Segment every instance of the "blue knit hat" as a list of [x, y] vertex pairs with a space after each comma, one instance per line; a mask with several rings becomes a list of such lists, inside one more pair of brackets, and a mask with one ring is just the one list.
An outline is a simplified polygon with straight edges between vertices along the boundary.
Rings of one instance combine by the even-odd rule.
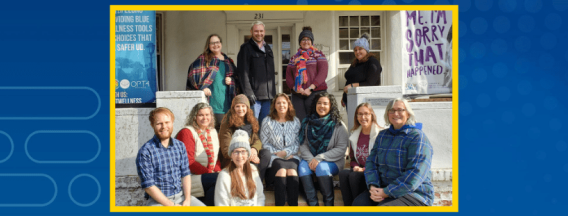
[[364, 33], [360, 38], [355, 41], [353, 45], [353, 50], [356, 47], [360, 47], [364, 49], [365, 49], [368, 53], [370, 49], [369, 42], [369, 37], [367, 33]]

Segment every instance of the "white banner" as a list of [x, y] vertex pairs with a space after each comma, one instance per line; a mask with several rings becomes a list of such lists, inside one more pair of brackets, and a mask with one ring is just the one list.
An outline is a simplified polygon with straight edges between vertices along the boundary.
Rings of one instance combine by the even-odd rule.
[[401, 11], [403, 43], [402, 41], [402, 68], [403, 94], [430, 94], [451, 93], [452, 79], [452, 11]]

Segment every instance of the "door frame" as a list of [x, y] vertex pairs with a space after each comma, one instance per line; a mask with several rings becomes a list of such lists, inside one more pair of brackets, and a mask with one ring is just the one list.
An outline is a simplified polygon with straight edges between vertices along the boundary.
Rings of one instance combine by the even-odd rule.
[[[265, 35], [272, 35], [273, 41], [272, 40], [273, 45], [272, 48], [274, 56], [275, 75], [276, 91], [277, 94], [283, 92], [283, 82], [282, 73], [285, 73], [282, 68], [282, 40], [281, 42], [282, 34], [282, 27], [288, 27], [293, 30], [289, 33], [291, 38], [290, 45], [290, 49], [291, 53], [296, 48], [296, 44], [292, 40], [294, 33], [294, 27], [297, 23], [293, 22], [285, 23], [265, 23]], [[245, 36], [250, 35], [250, 25], [237, 25], [238, 30], [238, 34], [235, 34], [237, 38], [232, 40], [237, 42], [240, 46], [244, 41]]]

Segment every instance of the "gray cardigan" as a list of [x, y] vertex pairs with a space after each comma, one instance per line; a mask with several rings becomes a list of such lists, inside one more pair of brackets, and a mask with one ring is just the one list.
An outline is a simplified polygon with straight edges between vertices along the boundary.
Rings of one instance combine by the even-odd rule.
[[309, 163], [313, 158], [321, 162], [322, 161], [335, 162], [335, 163], [340, 171], [344, 169], [346, 151], [348, 146], [349, 140], [348, 141], [349, 135], [346, 126], [341, 121], [341, 124], [336, 124], [326, 152], [318, 155], [314, 157], [310, 151], [308, 146], [307, 131], [306, 132], [304, 141], [300, 147], [300, 157]]

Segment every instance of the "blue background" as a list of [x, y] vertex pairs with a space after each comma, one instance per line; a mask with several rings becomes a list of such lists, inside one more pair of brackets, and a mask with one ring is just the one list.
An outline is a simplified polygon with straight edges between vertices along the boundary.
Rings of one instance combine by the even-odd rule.
[[[271, 4], [311, 4], [306, 9], [315, 8], [314, 4], [459, 4], [459, 68], [460, 107], [459, 178], [459, 215], [490, 215], [513, 214], [524, 215], [565, 214], [566, 192], [565, 184], [568, 173], [568, 163], [565, 156], [568, 148], [565, 134], [566, 118], [566, 90], [568, 75], [564, 66], [568, 59], [566, 30], [568, 1], [522, 0], [438, 0], [434, 1], [402, 0], [371, 1], [361, 0], [300, 0], [296, 1], [275, 1]], [[41, 1], [11, 1], [2, 5], [3, 17], [0, 21], [0, 43], [3, 49], [0, 53], [1, 73], [0, 86], [85, 86], [94, 89], [101, 97], [101, 108], [97, 115], [87, 120], [0, 120], [0, 130], [8, 134], [16, 147], [10, 159], [0, 164], [0, 173], [45, 173], [51, 176], [58, 185], [55, 201], [45, 207], [0, 207], [0, 215], [109, 215], [109, 86], [109, 5], [143, 5], [160, 4], [177, 5], [206, 3], [201, 1], [139, 1], [101, 1], [80, 3], [75, 1], [57, 3]], [[101, 153], [92, 163], [78, 164], [37, 164], [28, 159], [23, 148], [28, 135], [38, 130], [85, 130], [96, 134], [102, 145]], [[1, 182], [0, 204], [19, 199], [26, 199], [32, 202], [48, 202], [54, 190], [46, 177]], [[89, 174], [98, 179], [101, 189], [100, 197], [91, 206], [83, 207], [74, 203], [68, 193], [69, 183], [79, 174]], [[97, 183], [89, 176], [80, 176], [71, 184], [71, 192], [78, 203], [86, 204], [96, 199]], [[43, 140], [43, 146], [84, 145], [97, 149], [95, 139], [73, 136], [72, 140], [59, 137]], [[28, 107], [17, 107], [28, 98], [1, 101], [2, 107], [11, 106], [23, 109], [59, 112], [67, 107], [48, 103], [41, 103]], [[264, 1], [217, 1], [216, 4], [268, 4]], [[8, 139], [0, 133], [0, 143], [9, 143]], [[69, 115], [82, 115], [78, 111], [68, 110]], [[9, 147], [0, 146], [0, 153], [5, 153]], [[7, 156], [0, 154], [0, 160]]]

